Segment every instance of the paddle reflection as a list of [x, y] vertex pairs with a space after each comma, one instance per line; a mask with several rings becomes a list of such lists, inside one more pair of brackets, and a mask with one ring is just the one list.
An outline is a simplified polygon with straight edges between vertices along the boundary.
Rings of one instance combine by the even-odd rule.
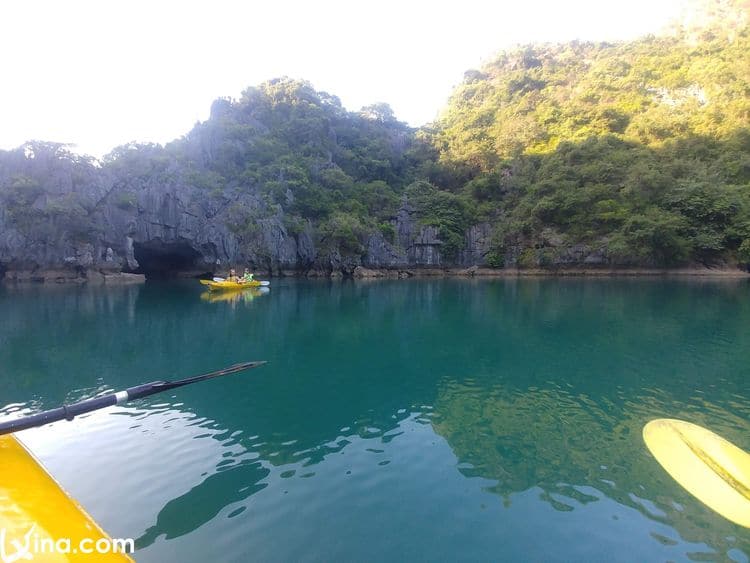
[[154, 543], [159, 537], [164, 536], [166, 540], [177, 538], [193, 531], [212, 520], [227, 506], [244, 500], [267, 486], [262, 480], [269, 475], [270, 471], [257, 462], [243, 462], [227, 468], [219, 468], [218, 472], [208, 477], [182, 496], [172, 499], [159, 511], [155, 524], [148, 528], [136, 541], [136, 549], [142, 549]]

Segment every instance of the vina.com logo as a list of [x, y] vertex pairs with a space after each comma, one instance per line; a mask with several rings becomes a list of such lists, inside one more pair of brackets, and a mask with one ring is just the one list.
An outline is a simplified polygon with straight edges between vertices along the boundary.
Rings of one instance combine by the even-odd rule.
[[115, 553], [125, 554], [134, 552], [134, 540], [130, 538], [116, 538], [112, 539], [106, 538], [83, 538], [76, 544], [69, 538], [61, 538], [55, 539], [48, 537], [41, 537], [33, 532], [36, 527], [35, 523], [21, 538], [8, 538], [7, 529], [0, 529], [0, 563], [16, 563], [20, 561], [29, 561], [34, 559], [35, 555], [46, 554], [104, 554]]

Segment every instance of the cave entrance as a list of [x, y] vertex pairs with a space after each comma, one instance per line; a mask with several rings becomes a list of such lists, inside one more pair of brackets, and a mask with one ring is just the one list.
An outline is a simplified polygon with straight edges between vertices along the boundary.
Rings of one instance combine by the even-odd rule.
[[200, 276], [202, 272], [198, 271], [196, 263], [201, 254], [184, 242], [164, 242], [156, 240], [143, 243], [134, 243], [133, 248], [135, 258], [139, 265], [135, 273], [145, 274], [147, 278], [167, 278]]

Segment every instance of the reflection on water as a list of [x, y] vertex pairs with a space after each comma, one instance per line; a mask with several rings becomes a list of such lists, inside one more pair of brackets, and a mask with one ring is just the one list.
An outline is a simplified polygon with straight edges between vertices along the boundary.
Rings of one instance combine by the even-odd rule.
[[[671, 479], [647, 452], [640, 438], [643, 425], [665, 409], [672, 416], [694, 420], [704, 418], [688, 408], [670, 409], [665, 397], [648, 389], [620, 405], [554, 387], [518, 392], [501, 386], [480, 389], [452, 382], [440, 393], [434, 409], [440, 414], [434, 425], [435, 431], [445, 437], [463, 464], [458, 469], [469, 478], [479, 475], [496, 481], [488, 490], [501, 496], [506, 507], [512, 505], [513, 494], [536, 487], [542, 490], [539, 498], [559, 511], [572, 511], [577, 507], [606, 497], [640, 512], [649, 519], [670, 524], [675, 531], [659, 540], [675, 545], [681, 540], [707, 543], [722, 553], [735, 547], [734, 535], [738, 527], [719, 518], [674, 484]], [[729, 415], [730, 420], [747, 429], [747, 421]], [[725, 434], [732, 432], [732, 427], [722, 426]], [[691, 511], [684, 510], [685, 505], [691, 505]]]
[[[241, 463], [228, 467], [221, 467], [220, 471], [210, 476], [183, 495], [169, 501], [159, 512], [155, 524], [147, 529], [136, 541], [136, 548], [141, 549], [149, 546], [159, 537], [163, 535], [166, 540], [180, 537], [197, 529], [208, 522], [227, 506], [241, 501], [264, 488], [265, 484], [259, 482], [270, 473], [259, 462], [253, 463]], [[236, 516], [243, 511], [244, 507], [232, 512], [229, 517]], [[237, 483], [243, 483], [242, 487], [237, 490]]]
[[235, 304], [242, 303], [247, 304], [251, 302], [256, 298], [266, 294], [270, 291], [268, 287], [261, 287], [257, 288], [246, 288], [234, 290], [214, 291], [205, 291], [200, 296], [202, 300], [213, 303], [224, 302], [229, 302]]
[[264, 368], [137, 402], [134, 406], [22, 433], [24, 438], [55, 474], [113, 535], [137, 537], [138, 561], [263, 560], [509, 559], [564, 560], [636, 560], [723, 559], [746, 560], [750, 550], [749, 532], [720, 518], [683, 491], [650, 456], [641, 440], [641, 427], [650, 419], [663, 416], [683, 418], [710, 428], [750, 450], [750, 406], [745, 372], [750, 356], [750, 302], [747, 283], [634, 280], [440, 280], [372, 283], [282, 282], [260, 300], [206, 302], [192, 284], [148, 284], [144, 287], [0, 291], [0, 414], [39, 409], [149, 380], [187, 376], [244, 360], [269, 359]]

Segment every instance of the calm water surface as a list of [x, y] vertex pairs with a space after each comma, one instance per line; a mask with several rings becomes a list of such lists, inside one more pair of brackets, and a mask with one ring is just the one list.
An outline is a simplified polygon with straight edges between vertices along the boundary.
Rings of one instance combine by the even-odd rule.
[[591, 560], [749, 560], [750, 532], [718, 517], [681, 489], [656, 463], [642, 443], [641, 428], [652, 417], [677, 417], [705, 425], [750, 451], [750, 284], [744, 282], [532, 279], [488, 281], [439, 280], [356, 283], [274, 281], [271, 292], [235, 301], [206, 301], [196, 281], [116, 288], [24, 287], [0, 289], [0, 415], [26, 410], [33, 411], [150, 380], [192, 375], [244, 360], [269, 360], [266, 367], [20, 435], [53, 473], [113, 536], [137, 538], [138, 562], [188, 561]]

